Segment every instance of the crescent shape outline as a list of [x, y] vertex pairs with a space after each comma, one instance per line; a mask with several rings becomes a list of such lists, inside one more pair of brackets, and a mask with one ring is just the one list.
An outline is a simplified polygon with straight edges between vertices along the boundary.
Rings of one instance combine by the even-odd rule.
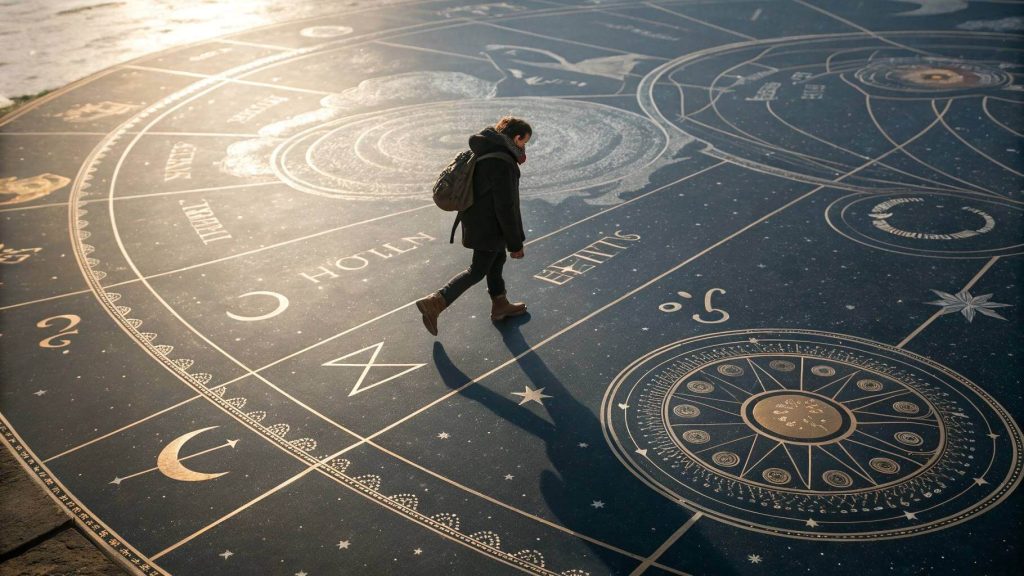
[[272, 297], [276, 299], [278, 303], [277, 307], [269, 313], [258, 316], [240, 316], [228, 311], [226, 313], [229, 318], [239, 321], [250, 322], [265, 320], [276, 316], [282, 313], [289, 307], [290, 303], [289, 299], [283, 295], [275, 292], [265, 291], [254, 291], [239, 296], [238, 298], [243, 298], [252, 296], [263, 295]]
[[160, 453], [157, 460], [157, 468], [166, 476], [172, 479], [182, 481], [200, 481], [211, 480], [229, 473], [227, 472], [209, 474], [197, 472], [187, 468], [180, 461], [179, 451], [189, 440], [198, 435], [218, 427], [214, 426], [194, 431], [181, 436], [169, 443]]

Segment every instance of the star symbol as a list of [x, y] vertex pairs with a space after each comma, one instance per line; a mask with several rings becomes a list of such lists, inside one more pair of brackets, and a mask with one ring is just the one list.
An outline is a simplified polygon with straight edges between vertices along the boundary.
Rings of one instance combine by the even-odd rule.
[[39, 391], [32, 393], [38, 397], [40, 397], [46, 394], [47, 392], [47, 390], [39, 390]]
[[974, 482], [979, 486], [986, 485], [984, 484], [989, 484], [984, 478], [978, 477], [979, 478], [974, 478]]
[[513, 475], [509, 474], [508, 474], [504, 476], [505, 481], [506, 480], [511, 480], [515, 477]]
[[307, 576], [309, 575], [305, 572], [301, 570], [300, 571], [294, 574], [294, 576]]
[[552, 397], [541, 393], [546, 388], [540, 388], [536, 390], [532, 389], [528, 386], [524, 386], [524, 391], [511, 393], [512, 395], [516, 395], [523, 398], [519, 405], [522, 406], [528, 402], [533, 401], [543, 406], [543, 399]]
[[413, 551], [414, 555], [421, 555], [423, 551], [419, 548], [418, 548]]
[[224, 552], [218, 555], [219, 556], [224, 558], [224, 560], [226, 560], [231, 556], [235, 554], [229, 550], [225, 550]]
[[621, 409], [625, 410], [629, 408], [629, 405], [624, 403], [619, 403], [618, 406]]
[[596, 500], [591, 503], [591, 507], [598, 509], [604, 508], [605, 504], [604, 502], [599, 500]]
[[990, 438], [994, 440], [998, 438], [1000, 436], [997, 434], [993, 433], [989, 433], [987, 436]]
[[640, 455], [646, 457], [648, 449], [637, 449], [635, 452]]
[[238, 439], [234, 440], [227, 440], [226, 442], [230, 447], [234, 448], [235, 446], [239, 441]]
[[756, 338], [750, 338], [748, 341], [752, 344], [758, 344], [759, 342], [760, 341]]
[[808, 519], [805, 524], [809, 527], [817, 527], [818, 523], [814, 520], [812, 519]]
[[941, 300], [927, 302], [927, 304], [941, 306], [941, 315], [959, 312], [971, 323], [974, 319], [976, 312], [999, 319], [1006, 320], [1003, 316], [992, 310], [993, 308], [1008, 307], [1012, 305], [992, 302], [988, 302], [993, 294], [988, 294], [974, 297], [966, 290], [959, 292], [955, 295], [936, 290], [932, 290]]
[[916, 514], [912, 512], [906, 511], [904, 511], [905, 518], [908, 520], [916, 520], [917, 518]]
[[338, 549], [348, 549], [350, 546], [350, 541], [346, 540], [341, 540], [337, 545]]
[[444, 440], [449, 438], [451, 436], [446, 432], [442, 432], [437, 435], [437, 438]]
[[589, 446], [589, 444], [582, 442], [577, 445], [581, 448], [588, 448]]
[[762, 557], [759, 555], [752, 554], [747, 556], [748, 561], [753, 564], [758, 564], [762, 562]]
[[120, 484], [123, 480], [123, 478], [118, 477], [114, 477], [116, 478], [109, 483], [111, 484], [120, 485]]

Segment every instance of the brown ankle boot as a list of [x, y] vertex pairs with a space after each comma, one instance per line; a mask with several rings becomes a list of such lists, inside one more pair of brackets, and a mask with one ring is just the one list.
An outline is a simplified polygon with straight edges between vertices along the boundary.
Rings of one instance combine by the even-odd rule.
[[424, 325], [430, 334], [437, 336], [438, 333], [437, 324], [438, 317], [442, 311], [446, 309], [447, 304], [443, 296], [438, 292], [434, 292], [423, 298], [416, 301], [416, 305], [422, 315], [422, 320]]
[[509, 317], [521, 315], [525, 313], [527, 308], [523, 302], [511, 303], [507, 300], [505, 293], [500, 295], [492, 297], [492, 302], [491, 317], [492, 321], [499, 321]]

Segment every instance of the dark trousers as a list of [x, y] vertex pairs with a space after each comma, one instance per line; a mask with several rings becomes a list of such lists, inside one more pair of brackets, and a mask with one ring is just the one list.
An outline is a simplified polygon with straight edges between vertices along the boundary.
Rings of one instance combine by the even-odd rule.
[[486, 277], [488, 293], [493, 297], [505, 294], [505, 284], [501, 274], [506, 258], [505, 249], [496, 251], [480, 250], [474, 250], [470, 267], [454, 277], [439, 291], [449, 306], [468, 289]]

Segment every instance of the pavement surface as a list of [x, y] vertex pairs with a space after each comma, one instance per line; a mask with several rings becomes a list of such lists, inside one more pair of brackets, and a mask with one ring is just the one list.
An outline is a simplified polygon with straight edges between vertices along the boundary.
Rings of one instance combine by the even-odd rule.
[[[0, 118], [0, 347], [0, 436], [24, 469], [104, 552], [141, 574], [737, 574], [1014, 574], [1022, 557], [1021, 436], [1021, 288], [1024, 84], [1018, 1], [589, 2], [525, 0], [479, 4], [433, 1], [369, 8], [245, 32], [119, 64]], [[504, 268], [511, 298], [528, 302], [530, 315], [492, 325], [482, 283], [442, 314], [438, 339], [425, 332], [413, 303], [468, 265], [469, 252], [447, 242], [452, 216], [432, 206], [428, 188], [473, 133], [505, 114], [522, 116], [535, 126], [521, 183], [527, 257]]]

